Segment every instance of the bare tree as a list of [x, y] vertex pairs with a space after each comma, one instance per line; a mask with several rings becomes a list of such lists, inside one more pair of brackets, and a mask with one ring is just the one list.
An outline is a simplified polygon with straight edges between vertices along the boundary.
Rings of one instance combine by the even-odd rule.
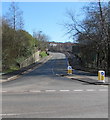
[[22, 29], [24, 24], [23, 23], [23, 13], [18, 6], [17, 3], [13, 2], [12, 2], [10, 6], [9, 11], [6, 16], [6, 18], [10, 26], [15, 30]]
[[33, 35], [33, 37], [36, 39], [37, 43], [37, 45], [35, 45], [39, 48], [38, 49], [42, 50], [46, 50], [46, 49], [48, 45], [48, 43], [47, 43], [50, 38], [48, 38], [50, 37], [46, 35], [41, 31], [35, 32], [34, 30]]
[[87, 64], [93, 64], [95, 60], [96, 62], [97, 68], [102, 68], [106, 69], [107, 67], [107, 60], [109, 44], [109, 40], [108, 25], [109, 27], [108, 20], [108, 10], [107, 3], [101, 3], [100, 0], [96, 3], [91, 3], [91, 5], [84, 8], [85, 11], [86, 9], [86, 17], [79, 23], [77, 19], [74, 17], [74, 13], [70, 11], [68, 13], [69, 19], [70, 17], [70, 22], [65, 24], [65, 26], [68, 32], [66, 32], [72, 36], [72, 37], [76, 37], [79, 44], [81, 44], [82, 47], [80, 47], [81, 51], [80, 50], [80, 54], [82, 58], [83, 59], [84, 59]]

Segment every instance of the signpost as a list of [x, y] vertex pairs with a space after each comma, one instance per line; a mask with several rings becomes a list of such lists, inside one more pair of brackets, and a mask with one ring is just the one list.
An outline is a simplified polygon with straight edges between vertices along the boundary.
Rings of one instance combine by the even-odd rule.
[[105, 71], [98, 71], [98, 78], [99, 82], [105, 82]]
[[68, 66], [68, 74], [72, 74], [72, 67], [70, 66]]

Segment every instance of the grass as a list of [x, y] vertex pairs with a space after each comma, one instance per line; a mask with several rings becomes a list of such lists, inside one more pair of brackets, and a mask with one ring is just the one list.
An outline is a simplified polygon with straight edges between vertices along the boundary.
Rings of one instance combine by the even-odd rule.
[[48, 56], [46, 52], [45, 51], [41, 51], [39, 55], [41, 56], [41, 58]]
[[11, 65], [13, 66], [9, 66], [11, 67], [3, 72], [5, 73], [9, 73], [14, 71], [19, 70], [19, 67], [18, 67], [14, 65]]

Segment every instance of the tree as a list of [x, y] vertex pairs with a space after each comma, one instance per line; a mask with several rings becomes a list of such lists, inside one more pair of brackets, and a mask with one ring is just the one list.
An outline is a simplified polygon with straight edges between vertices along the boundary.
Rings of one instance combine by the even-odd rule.
[[78, 55], [81, 57], [87, 66], [90, 66], [95, 65], [96, 68], [96, 65], [98, 69], [101, 68], [108, 70], [107, 69], [107, 59], [108, 53], [109, 43], [108, 22], [108, 8], [107, 3], [102, 3], [99, 1], [96, 3], [90, 3], [92, 4], [84, 8], [85, 12], [86, 10], [86, 17], [79, 23], [76, 18], [75, 20], [74, 14], [70, 11], [68, 13], [69, 17], [71, 21], [71, 22], [65, 24], [65, 28], [66, 27], [68, 32], [72, 37], [76, 37], [77, 38], [77, 42], [79, 43], [81, 47], [80, 46], [80, 51]]
[[23, 24], [24, 26], [23, 21], [23, 13], [18, 6], [17, 3], [13, 2], [12, 2], [10, 6], [9, 11], [6, 16], [5, 18], [7, 19], [8, 23], [14, 30], [23, 29]]
[[43, 31], [37, 31], [39, 32], [35, 32], [34, 31], [33, 36], [36, 40], [38, 45], [37, 44], [38, 49], [42, 50], [43, 51], [44, 49], [45, 51], [48, 45], [48, 43], [47, 43], [49, 39], [50, 38], [46, 35], [41, 32]]
[[10, 28], [7, 22], [8, 21], [2, 20], [2, 61], [3, 71], [5, 70], [3, 69], [8, 69], [13, 62], [14, 64], [15, 59], [17, 55], [17, 51], [16, 51], [14, 47], [13, 49], [13, 44], [15, 44], [13, 37], [13, 32], [17, 33], [13, 30], [15, 29]]
[[[8, 25], [7, 20], [6, 22], [3, 18], [2, 23], [2, 61], [3, 71], [8, 70], [6, 69], [10, 69], [10, 66], [15, 65], [13, 66], [17, 66], [19, 62], [23, 62], [21, 61], [25, 59], [28, 57], [33, 54], [34, 47], [34, 43], [35, 39], [27, 32], [23, 30], [17, 30], [17, 31], [13, 29]], [[15, 40], [13, 37], [13, 33], [15, 34], [16, 38]], [[14, 45], [15, 47], [12, 46]]]

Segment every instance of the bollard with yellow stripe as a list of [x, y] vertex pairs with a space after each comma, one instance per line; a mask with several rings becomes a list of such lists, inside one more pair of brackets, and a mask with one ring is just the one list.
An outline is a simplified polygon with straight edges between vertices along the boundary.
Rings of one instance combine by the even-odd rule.
[[70, 66], [68, 66], [68, 74], [72, 74], [72, 67]]
[[105, 82], [105, 71], [98, 71], [98, 81], [101, 82]]

